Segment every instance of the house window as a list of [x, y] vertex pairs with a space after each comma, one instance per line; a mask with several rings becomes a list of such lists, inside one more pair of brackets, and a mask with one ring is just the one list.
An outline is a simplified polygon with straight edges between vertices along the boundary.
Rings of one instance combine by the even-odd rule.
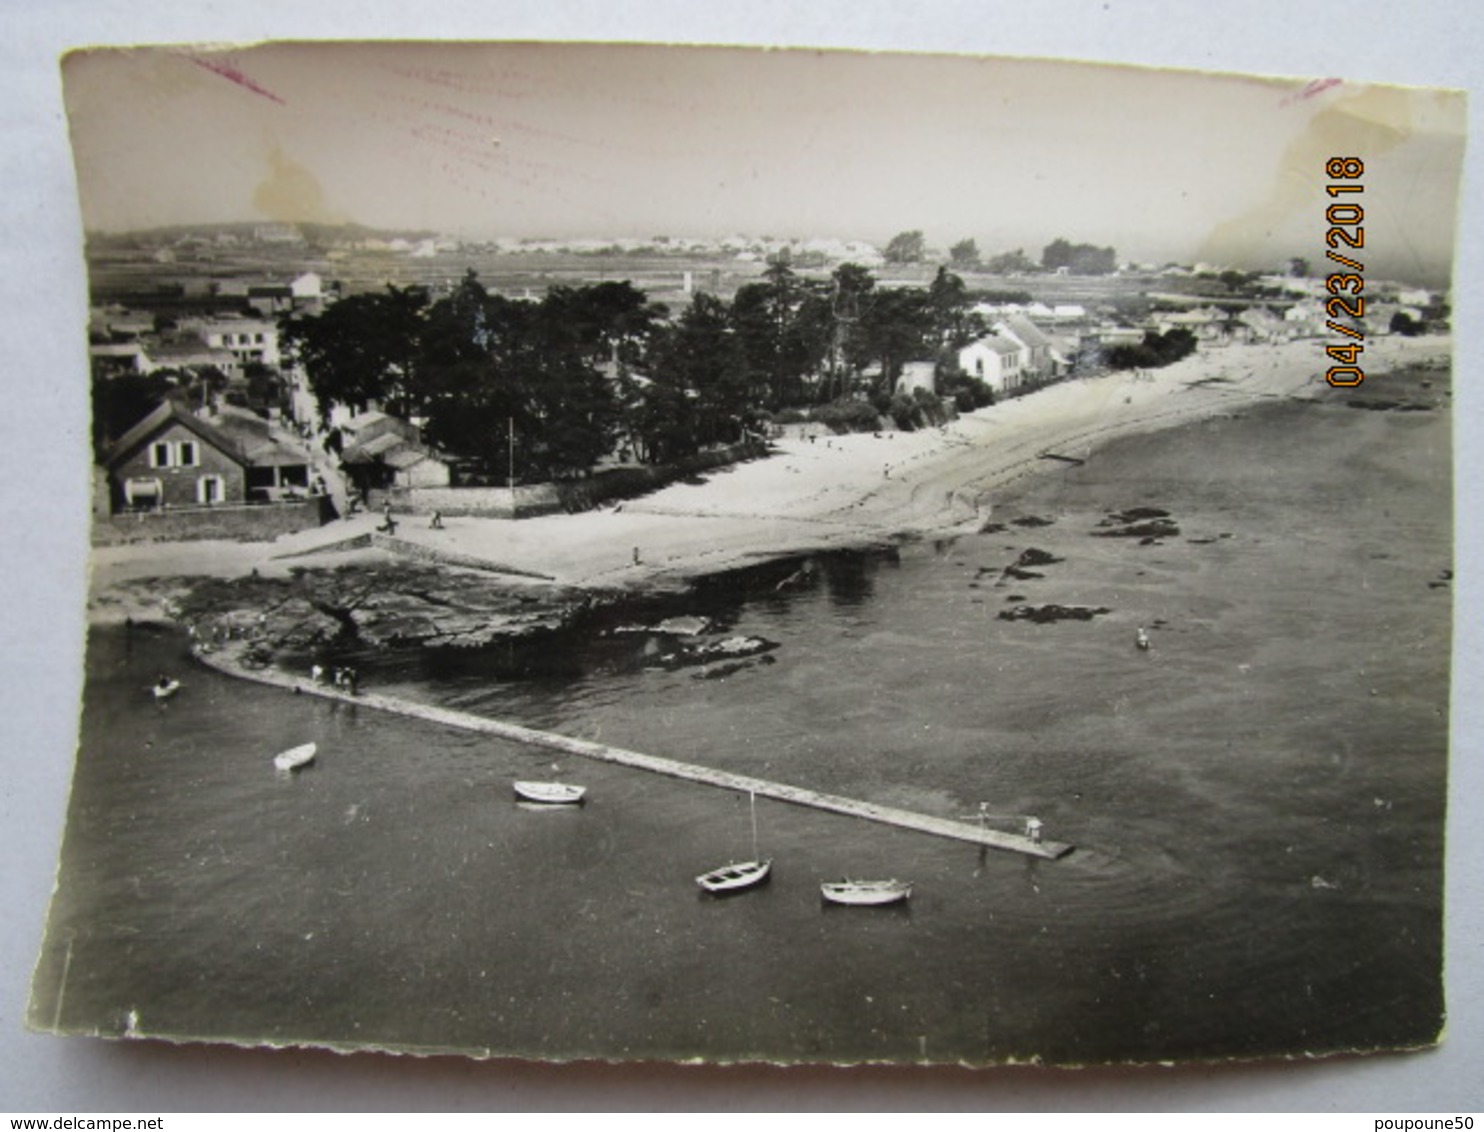
[[152, 468], [172, 467], [172, 452], [170, 443], [160, 442], [151, 445], [149, 463]]
[[191, 441], [179, 442], [177, 449], [178, 466], [185, 467], [194, 467], [199, 465], [199, 450], [195, 442]]
[[131, 478], [124, 482], [124, 494], [126, 506], [133, 508], [147, 508], [159, 506], [163, 496], [163, 487], [160, 480], [151, 478]]
[[223, 478], [217, 475], [202, 476], [197, 482], [197, 494], [198, 502], [204, 505], [211, 505], [225, 502], [225, 484]]

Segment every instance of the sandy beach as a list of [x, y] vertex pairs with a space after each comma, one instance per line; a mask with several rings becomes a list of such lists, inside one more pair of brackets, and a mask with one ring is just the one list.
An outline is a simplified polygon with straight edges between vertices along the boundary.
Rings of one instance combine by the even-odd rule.
[[[600, 511], [520, 520], [448, 518], [442, 530], [430, 530], [419, 516], [404, 517], [397, 537], [441, 553], [508, 567], [513, 585], [523, 572], [573, 587], [642, 590], [788, 553], [870, 544], [901, 533], [930, 534], [977, 528], [993, 516], [1001, 491], [1034, 472], [1093, 458], [1099, 445], [1120, 437], [1177, 426], [1275, 399], [1316, 396], [1324, 389], [1321, 343], [1303, 340], [1276, 345], [1207, 348], [1165, 369], [1121, 372], [1066, 382], [971, 413], [937, 430], [781, 438], [770, 458], [741, 464]], [[381, 521], [379, 515], [361, 515], [267, 543], [201, 542], [141, 544], [93, 549], [89, 614], [95, 624], [150, 615], [193, 577], [285, 576], [291, 568], [391, 561], [385, 549], [315, 552], [371, 532]], [[1388, 369], [1449, 356], [1452, 339], [1390, 337], [1368, 344], [1365, 394], [1378, 395]], [[177, 584], [140, 585], [143, 579], [182, 579]]]

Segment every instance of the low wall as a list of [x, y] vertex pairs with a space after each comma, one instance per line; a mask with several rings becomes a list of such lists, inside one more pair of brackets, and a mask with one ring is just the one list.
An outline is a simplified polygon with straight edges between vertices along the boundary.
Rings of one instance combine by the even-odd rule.
[[321, 526], [336, 516], [329, 496], [317, 496], [291, 503], [222, 506], [142, 511], [94, 517], [91, 540], [95, 547], [143, 542], [220, 540], [241, 541], [270, 541], [282, 535]]
[[766, 444], [753, 441], [707, 451], [671, 465], [622, 467], [602, 470], [583, 480], [518, 486], [514, 488], [478, 487], [398, 488], [370, 492], [369, 507], [376, 511], [389, 502], [394, 512], [429, 514], [436, 510], [447, 516], [472, 516], [519, 519], [549, 514], [590, 510], [608, 501], [642, 495], [690, 475], [766, 455]]
[[369, 545], [382, 548], [400, 556], [439, 564], [476, 569], [489, 572], [508, 574], [550, 581], [556, 580], [552, 575], [517, 568], [501, 564], [482, 557], [467, 555], [400, 538], [377, 531], [369, 535]]

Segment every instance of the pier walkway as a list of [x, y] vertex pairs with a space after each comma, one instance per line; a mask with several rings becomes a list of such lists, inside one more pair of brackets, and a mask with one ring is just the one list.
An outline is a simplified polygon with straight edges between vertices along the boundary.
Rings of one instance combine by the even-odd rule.
[[997, 849], [1053, 860], [1072, 852], [1070, 844], [991, 829], [980, 824], [937, 817], [853, 799], [548, 732], [469, 713], [367, 692], [352, 696], [333, 687], [295, 678], [274, 669], [246, 666], [232, 647], [210, 652], [195, 651], [198, 661], [224, 674], [321, 697], [604, 762], [628, 766], [694, 782], [719, 787]]

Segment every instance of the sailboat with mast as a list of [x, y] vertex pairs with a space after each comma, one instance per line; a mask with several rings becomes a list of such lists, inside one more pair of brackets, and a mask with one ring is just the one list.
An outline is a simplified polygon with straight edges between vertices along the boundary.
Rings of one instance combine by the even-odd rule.
[[708, 893], [723, 895], [750, 889], [764, 883], [770, 876], [772, 860], [759, 858], [758, 845], [755, 793], [749, 792], [752, 829], [752, 859], [744, 862], [733, 862], [705, 873], [696, 878], [697, 884]]

